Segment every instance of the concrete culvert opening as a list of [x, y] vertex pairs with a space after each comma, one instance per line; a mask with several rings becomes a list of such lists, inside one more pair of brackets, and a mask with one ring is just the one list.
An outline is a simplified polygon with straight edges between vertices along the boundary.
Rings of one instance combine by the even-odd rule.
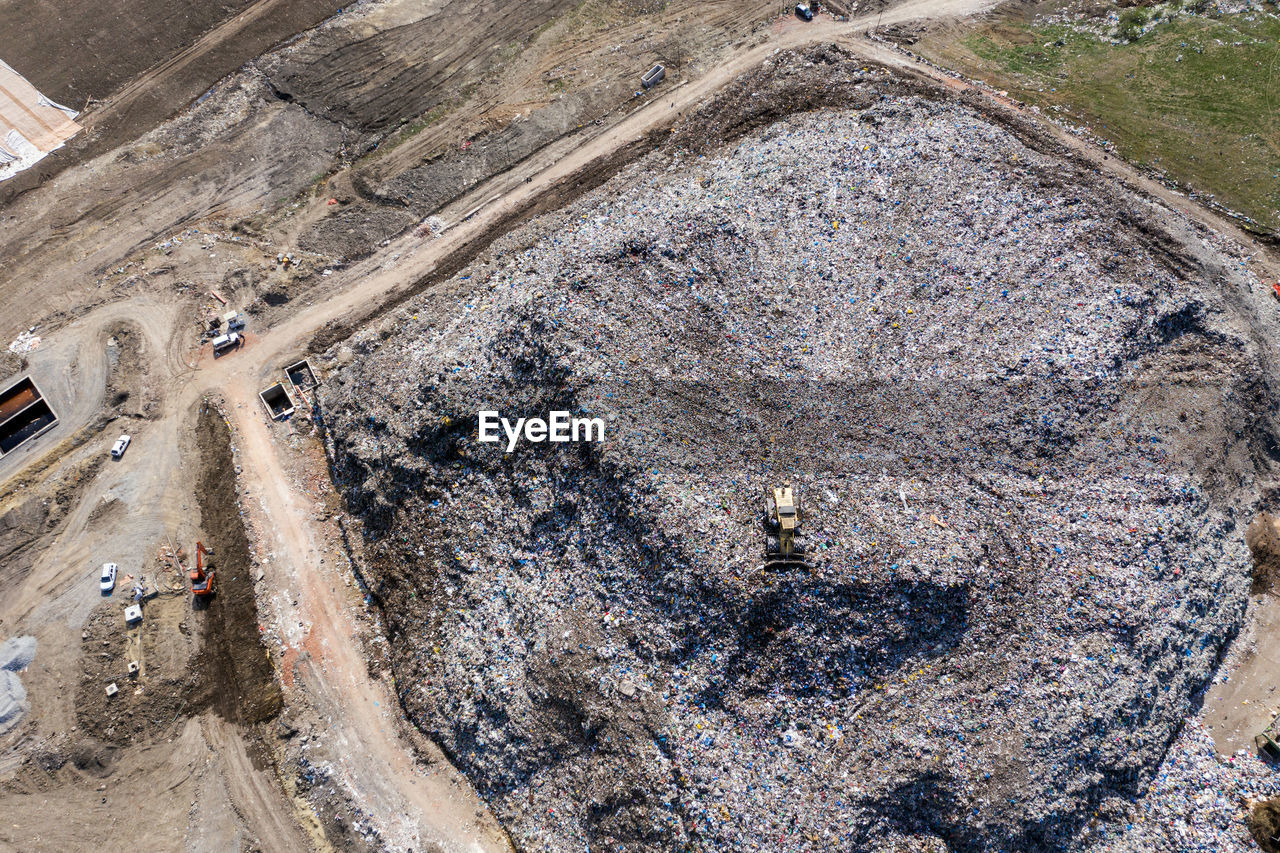
[[0, 452], [9, 452], [55, 423], [57, 418], [47, 403], [41, 400], [0, 426]]
[[304, 359], [286, 367], [285, 371], [291, 383], [296, 387], [303, 390], [314, 387], [317, 383], [309, 361]]
[[277, 383], [260, 393], [260, 397], [272, 418], [277, 419], [285, 417], [294, 411], [294, 404], [283, 383]]
[[31, 378], [23, 378], [0, 395], [0, 454], [7, 453], [55, 424], [58, 418]]
[[24, 378], [0, 395], [0, 422], [6, 420], [41, 397], [40, 393], [30, 378]]

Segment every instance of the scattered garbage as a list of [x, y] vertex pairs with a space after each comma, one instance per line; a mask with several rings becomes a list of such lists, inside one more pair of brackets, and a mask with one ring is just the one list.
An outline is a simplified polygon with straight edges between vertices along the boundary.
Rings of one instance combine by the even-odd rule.
[[36, 639], [30, 636], [18, 636], [0, 643], [0, 734], [9, 731], [22, 719], [29, 707], [25, 690], [19, 674], [29, 667], [34, 660], [36, 649]]
[[1259, 850], [1244, 822], [1250, 802], [1280, 795], [1280, 777], [1274, 767], [1246, 749], [1224, 759], [1216, 751], [1213, 740], [1198, 719], [1188, 719], [1179, 737], [1174, 741], [1145, 795], [1134, 803], [1107, 810], [1109, 815], [1083, 834], [1088, 849], [1100, 853], [1147, 853], [1154, 850], [1198, 851], [1202, 853], [1242, 853]]
[[9, 352], [20, 355], [28, 353], [38, 349], [42, 342], [42, 337], [34, 334], [34, 329], [20, 333], [17, 337], [8, 347]]

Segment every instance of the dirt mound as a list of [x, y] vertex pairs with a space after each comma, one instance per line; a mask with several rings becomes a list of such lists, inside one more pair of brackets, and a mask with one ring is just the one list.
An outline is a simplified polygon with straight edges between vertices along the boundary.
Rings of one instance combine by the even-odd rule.
[[32, 547], [42, 532], [52, 526], [47, 523], [52, 512], [48, 502], [33, 497], [16, 504], [0, 515], [0, 584], [15, 585], [21, 582], [29, 572], [35, 556]]
[[124, 501], [112, 498], [102, 500], [96, 503], [88, 518], [88, 524], [91, 528], [100, 529], [107, 529], [126, 515], [127, 511]]
[[289, 52], [269, 71], [271, 84], [280, 98], [303, 105], [308, 111], [360, 131], [382, 132], [408, 119], [427, 114], [433, 107], [462, 95], [462, 88], [473, 81], [477, 68], [493, 75], [500, 67], [503, 58], [518, 53], [519, 46], [537, 34], [540, 26], [576, 4], [570, 0], [532, 0], [512, 6], [491, 0], [474, 3], [452, 3], [419, 20], [360, 39], [352, 39], [340, 28], [318, 34], [299, 50]]
[[33, 770], [38, 769], [39, 773], [29, 773], [24, 781], [39, 788], [47, 787], [50, 783], [48, 776], [69, 767], [73, 772], [65, 775], [75, 776], [80, 775], [93, 779], [105, 779], [114, 773], [116, 756], [120, 748], [102, 743], [92, 738], [84, 738], [57, 748], [40, 750], [32, 755], [30, 761]]
[[67, 750], [67, 758], [75, 769], [94, 778], [103, 778], [110, 775], [113, 771], [116, 750], [110, 746], [88, 739], [84, 739], [77, 742]]
[[236, 465], [230, 443], [230, 431], [222, 414], [210, 405], [200, 407], [196, 430], [201, 459], [196, 489], [201, 511], [201, 526], [208, 538], [205, 544], [212, 549], [216, 591], [211, 602], [195, 614], [203, 624], [203, 644], [198, 669], [200, 677], [199, 697], [226, 719], [247, 725], [268, 720], [279, 714], [282, 704], [281, 690], [261, 639], [248, 542], [240, 512], [234, 474]]
[[116, 415], [145, 419], [152, 415], [157, 397], [156, 388], [148, 381], [150, 377], [147, 367], [145, 336], [135, 324], [120, 321], [104, 330], [109, 369], [104, 398]]
[[[149, 607], [145, 607], [143, 625], [131, 629], [126, 626], [123, 612], [126, 601], [109, 601], [100, 606], [84, 625], [82, 645], [82, 674], [76, 693], [76, 715], [79, 729], [90, 737], [107, 745], [124, 745], [146, 741], [167, 730], [178, 717], [198, 710], [196, 699], [199, 679], [193, 660], [188, 624], [184, 619], [178, 637], [171, 636], [168, 625], [163, 629]], [[129, 661], [143, 661], [145, 669], [139, 678], [131, 677], [128, 671]], [[116, 695], [107, 695], [106, 688], [116, 684]]]
[[1280, 853], [1280, 800], [1272, 799], [1256, 803], [1249, 812], [1247, 819], [1247, 825], [1254, 839], [1262, 850], [1268, 853]]
[[[1061, 849], [1109, 797], [1132, 797], [1150, 775], [1243, 616], [1250, 570], [1235, 516], [1266, 457], [1252, 412], [1272, 406], [1263, 388], [1248, 319], [1223, 294], [1248, 290], [1231, 259], [1170, 236], [1136, 204], [959, 105], [903, 95], [873, 71], [854, 81], [865, 109], [777, 119], [787, 106], [752, 97], [751, 84], [719, 101], [721, 125], [760, 129], [707, 156], [651, 157], [539, 230], [542, 237], [448, 299], [424, 298], [349, 343], [357, 358], [320, 391], [335, 476], [364, 532], [369, 587], [383, 607], [403, 707], [475, 781], [520, 845], [556, 848], [863, 849], [904, 837], [957, 850]], [[811, 571], [761, 572], [760, 487], [790, 480], [807, 500]], [[607, 423], [604, 444], [481, 443], [476, 413], [496, 409], [512, 419], [563, 410]], [[784, 78], [809, 59], [781, 58], [767, 74]]]
[[361, 202], [347, 207], [339, 214], [326, 218], [301, 235], [298, 244], [301, 249], [348, 261], [356, 260], [369, 254], [382, 241], [396, 236], [417, 222], [419, 217], [401, 208], [378, 207]]
[[1270, 513], [1262, 512], [1250, 525], [1246, 534], [1246, 542], [1254, 558], [1253, 589], [1254, 593], [1275, 590], [1280, 579], [1280, 530], [1277, 530], [1277, 518]]

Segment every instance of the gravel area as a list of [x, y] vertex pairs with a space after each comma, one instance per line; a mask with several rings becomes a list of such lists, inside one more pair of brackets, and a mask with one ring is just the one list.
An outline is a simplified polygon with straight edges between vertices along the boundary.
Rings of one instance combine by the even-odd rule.
[[[1159, 764], [1168, 749], [1201, 763], [1206, 746], [1182, 721], [1240, 625], [1251, 579], [1243, 528], [1252, 514], [1264, 429], [1252, 413], [1275, 408], [1256, 378], [1262, 358], [1245, 313], [1252, 282], [1239, 259], [1210, 246], [1170, 213], [1113, 190], [958, 103], [893, 92], [860, 109], [794, 114], [708, 152], [659, 150], [555, 219], [533, 224], [525, 248], [507, 248], [327, 355], [334, 371], [319, 394], [335, 478], [351, 509], [370, 593], [382, 604], [403, 708], [467, 772], [522, 850], [714, 850], [914, 849], [985, 850], [1059, 849], [1089, 842], [1089, 823], [1124, 816], [1153, 779], [1148, 827], [1184, 792], [1192, 764]], [[606, 421], [604, 443], [496, 445], [477, 441], [477, 412], [490, 408], [514, 420], [562, 409]], [[810, 568], [762, 569], [764, 486], [791, 481], [803, 499]]]

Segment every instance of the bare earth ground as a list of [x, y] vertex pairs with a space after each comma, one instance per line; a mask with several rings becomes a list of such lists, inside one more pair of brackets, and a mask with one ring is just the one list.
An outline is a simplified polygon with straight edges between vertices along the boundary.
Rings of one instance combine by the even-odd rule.
[[[275, 255], [331, 210], [328, 190], [380, 208], [377, 186], [421, 168], [425, 160], [482, 132], [455, 106], [432, 143], [415, 136], [364, 162], [388, 136], [366, 135], [373, 147], [346, 149], [361, 130], [317, 116], [315, 106], [276, 97], [260, 69], [227, 79], [208, 100], [138, 143], [72, 167], [6, 205], [0, 247], [0, 300], [13, 309], [0, 318], [4, 341], [38, 323], [47, 339], [28, 365], [62, 417], [60, 428], [0, 462], [0, 517], [22, 521], [0, 533], [6, 595], [0, 605], [0, 637], [34, 634], [39, 644], [34, 666], [23, 675], [33, 710], [19, 728], [0, 739], [0, 843], [19, 849], [298, 849], [302, 847], [503, 849], [508, 842], [466, 783], [404, 724], [378, 660], [376, 629], [346, 565], [326, 479], [309, 436], [267, 421], [254, 394], [319, 333], [336, 340], [357, 321], [431, 283], [439, 271], [482, 250], [493, 236], [573, 192], [686, 110], [778, 49], [835, 39], [905, 73], [939, 76], [856, 34], [877, 21], [871, 17], [840, 25], [826, 18], [804, 27], [790, 17], [761, 27], [748, 20], [722, 62], [691, 68], [653, 98], [617, 104], [604, 123], [577, 129], [517, 161], [446, 200], [438, 214], [447, 228], [430, 240], [394, 229], [385, 244], [343, 261], [304, 251], [302, 270], [279, 268]], [[202, 534], [192, 446], [199, 409], [206, 398], [218, 397], [229, 419], [263, 636], [283, 687], [284, 723], [235, 723], [212, 710], [129, 726], [127, 718], [89, 734], [76, 706], [81, 679], [101, 674], [86, 662], [98, 652], [82, 634], [91, 626], [122, 626], [116, 602], [102, 602], [93, 582], [95, 566], [108, 558], [158, 577], [154, 550], [171, 539], [189, 550]], [[247, 306], [276, 287], [290, 300], [274, 307], [260, 301], [247, 348], [217, 360], [196, 345], [195, 321], [211, 287]], [[155, 657], [161, 666], [202, 655], [198, 613], [178, 594], [150, 603], [147, 622], [176, 646]], [[1061, 131], [1049, 130], [1099, 168], [1231, 235], [1230, 227]], [[568, 66], [612, 50], [616, 39], [581, 22], [561, 21]], [[985, 5], [961, 0], [914, 0], [886, 12], [881, 22], [970, 14]], [[393, 2], [368, 11], [351, 27], [371, 33], [419, 19]], [[137, 366], [113, 373], [105, 331], [129, 323]], [[118, 430], [134, 434], [134, 446], [120, 463], [101, 462]], [[991, 109], [1016, 109], [958, 81], [941, 79]], [[538, 79], [559, 66], [539, 57], [524, 72]], [[611, 70], [617, 83], [635, 78], [635, 58]], [[693, 5], [669, 9], [661, 23], [683, 33], [673, 22]], [[1274, 260], [1258, 254], [1259, 275], [1275, 279]], [[528, 112], [522, 101], [492, 108], [498, 115]], [[337, 176], [320, 192], [308, 191], [315, 174]], [[129, 392], [124, 401], [106, 393], [109, 384]], [[573, 117], [597, 102], [584, 96]], [[731, 4], [708, 4], [722, 16]]]
[[138, 2], [80, 3], [75, 0], [28, 2], [10, 0], [0, 5], [0, 56], [52, 99], [83, 113], [80, 119], [87, 130], [62, 151], [0, 187], [0, 202], [9, 200], [69, 166], [125, 143], [187, 106], [218, 79], [292, 34], [315, 25], [342, 6], [337, 0], [233, 0], [210, 3]]

